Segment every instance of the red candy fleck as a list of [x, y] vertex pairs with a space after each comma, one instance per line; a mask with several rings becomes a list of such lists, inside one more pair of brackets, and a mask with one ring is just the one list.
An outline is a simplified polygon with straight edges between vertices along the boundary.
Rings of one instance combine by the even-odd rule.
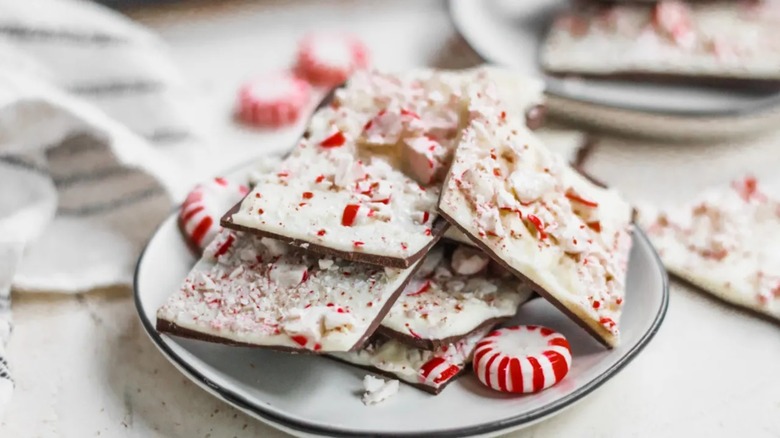
[[415, 292], [410, 294], [407, 294], [407, 297], [411, 297], [420, 295], [426, 292], [430, 289], [431, 285], [431, 284], [430, 280], [426, 280], [424, 284]]
[[225, 186], [229, 183], [228, 182], [225, 178], [219, 177], [217, 177], [213, 180], [218, 184], [224, 186]]
[[401, 244], [400, 244], [403, 250], [407, 250], [408, 248], [407, 244], [402, 242]]
[[593, 221], [595, 222], [591, 222], [587, 223], [587, 226], [597, 232], [601, 232], [601, 226], [600, 221]]
[[429, 218], [429, 212], [427, 211], [426, 210], [423, 214], [423, 218], [422, 222], [423, 224], [427, 223], [427, 222]]
[[400, 111], [401, 115], [408, 116], [418, 119], [421, 117], [416, 113], [415, 112], [404, 109], [401, 109]]
[[421, 336], [414, 331], [414, 330], [409, 327], [407, 327], [408, 330], [411, 335], [416, 339], [421, 339]]
[[263, 197], [262, 196], [261, 193], [257, 192], [255, 194], [255, 198], [259, 199]]
[[264, 211], [261, 207], [259, 210], [258, 208], [258, 214], [262, 215], [263, 213], [264, 215]]
[[326, 234], [326, 230], [324, 229], [320, 229], [317, 233], [318, 236], [324, 236]]
[[317, 343], [316, 342], [313, 348], [314, 351], [320, 351], [322, 347], [321, 348], [321, 344]]
[[325, 178], [325, 176], [323, 175], [319, 175], [315, 180], [316, 183], [321, 183]]
[[218, 257], [225, 254], [229, 249], [232, 245], [235, 239], [233, 234], [229, 234], [227, 238], [224, 243], [222, 243], [213, 256]]
[[502, 175], [501, 172], [502, 171], [498, 168], [494, 168], [493, 171], [494, 176], [499, 177]]
[[599, 309], [601, 305], [600, 301], [596, 300], [594, 300], [592, 305], [594, 309]]
[[738, 192], [740, 196], [745, 202], [749, 202], [753, 199], [760, 201], [766, 200], [766, 196], [761, 193], [758, 189], [758, 182], [756, 178], [752, 176], [747, 176], [741, 181], [734, 181], [732, 184], [732, 188]]
[[610, 328], [614, 327], [617, 324], [610, 318], [604, 317], [599, 320], [599, 323], [604, 326]]
[[540, 240], [544, 240], [547, 236], [546, 232], [544, 230], [544, 226], [541, 220], [536, 216], [532, 214], [528, 214], [530, 215], [527, 215], [527, 219], [533, 224], [537, 231], [538, 231]]
[[303, 199], [309, 199], [313, 198], [314, 194], [311, 192], [304, 192], [302, 195]]
[[308, 341], [306, 337], [301, 335], [295, 335], [297, 336], [292, 336], [291, 339], [298, 344], [303, 347], [305, 347]]
[[728, 256], [728, 251], [725, 249], [714, 250], [705, 250], [701, 252], [702, 257], [707, 258], [713, 259], [717, 261], [721, 261]]
[[570, 200], [592, 208], [598, 207], [598, 203], [594, 201], [587, 200], [578, 195], [574, 191], [568, 190], [565, 195]]
[[353, 241], [353, 246], [358, 247], [362, 247], [364, 244], [364, 242], [360, 241]]
[[432, 234], [432, 230], [430, 228], [426, 228], [424, 234], [427, 236], [431, 236]]
[[331, 148], [343, 146], [346, 141], [346, 137], [344, 135], [341, 131], [337, 131], [337, 132], [328, 137], [320, 142], [320, 146], [327, 148]]
[[361, 206], [354, 204], [348, 204], [345, 208], [342, 215], [341, 224], [344, 226], [350, 226], [354, 223], [358, 212]]

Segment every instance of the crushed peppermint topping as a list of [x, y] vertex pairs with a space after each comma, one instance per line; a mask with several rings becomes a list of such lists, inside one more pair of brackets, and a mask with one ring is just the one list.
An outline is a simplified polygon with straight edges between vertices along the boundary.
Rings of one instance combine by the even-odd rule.
[[752, 175], [734, 181], [728, 186], [716, 187], [705, 191], [688, 202], [660, 210], [649, 207], [639, 208], [639, 221], [645, 227], [666, 268], [708, 291], [734, 303], [780, 319], [780, 258], [776, 250], [780, 245], [780, 199], [766, 191]]
[[379, 338], [372, 340], [371, 344], [362, 350], [351, 353], [334, 353], [333, 356], [350, 363], [361, 366], [374, 368], [385, 373], [391, 374], [403, 381], [413, 384], [421, 384], [435, 389], [439, 389], [454, 379], [471, 361], [472, 354], [477, 344], [492, 328], [488, 327], [477, 331], [454, 343], [442, 346], [432, 350], [424, 350], [408, 346], [398, 341]]
[[346, 136], [340, 131], [338, 131], [326, 138], [320, 142], [320, 146], [327, 148], [331, 148], [343, 146], [346, 142]]
[[[397, 301], [391, 308], [382, 323], [382, 327], [419, 339], [432, 340], [461, 336], [471, 332], [488, 320], [498, 320], [508, 318], [515, 314], [518, 307], [531, 296], [531, 289], [509, 276], [487, 271], [488, 257], [477, 249], [460, 245], [451, 253], [438, 246], [433, 248], [423, 260], [422, 264]], [[463, 313], [457, 318], [452, 318], [453, 309]]]
[[[505, 104], [489, 90], [483, 93], [472, 95], [469, 110], [470, 117], [462, 136], [439, 207], [473, 238], [477, 238], [505, 263], [543, 287], [549, 294], [576, 309], [575, 313], [588, 323], [606, 344], [617, 344], [620, 308], [614, 301], [624, 296], [628, 257], [631, 244], [631, 208], [616, 192], [600, 188], [580, 175], [562, 161], [561, 157], [547, 150], [540, 140], [517, 121], [505, 120], [499, 116]], [[613, 324], [598, 322], [607, 317]], [[601, 303], [593, 306], [594, 299]]]
[[158, 311], [157, 318], [182, 328], [231, 341], [261, 346], [279, 346], [320, 351], [346, 351], [353, 347], [363, 336], [394, 294], [410, 274], [411, 270], [379, 270], [369, 265], [351, 263], [336, 259], [323, 259], [268, 238], [260, 238], [247, 234], [223, 230], [205, 251], [202, 259], [188, 275], [180, 287]]
[[547, 72], [557, 73], [608, 76], [630, 73], [651, 76], [690, 78], [715, 77], [749, 81], [770, 81], [780, 79], [780, 48], [777, 24], [780, 13], [780, 3], [776, 1], [724, 1], [710, 2], [671, 0], [660, 0], [646, 3], [634, 2], [581, 2], [558, 17], [544, 44], [541, 55], [542, 65]]
[[[436, 206], [443, 180], [456, 148], [464, 112], [464, 96], [471, 87], [484, 87], [501, 77], [509, 93], [516, 97], [517, 108], [507, 112], [507, 118], [541, 101], [541, 91], [535, 84], [489, 67], [459, 72], [444, 72], [425, 70], [396, 74], [361, 71], [355, 73], [345, 87], [336, 90], [332, 105], [318, 110], [312, 117], [298, 146], [272, 173], [257, 179], [253, 193], [263, 193], [260, 198], [251, 193], [230, 218], [230, 224], [238, 228], [249, 228], [316, 244], [310, 250], [322, 252], [354, 252], [354, 241], [364, 242], [360, 249], [361, 255], [380, 256], [396, 265], [407, 264], [410, 256], [422, 252], [436, 237], [433, 232], [439, 215]], [[328, 229], [325, 235], [317, 234], [319, 229]]]

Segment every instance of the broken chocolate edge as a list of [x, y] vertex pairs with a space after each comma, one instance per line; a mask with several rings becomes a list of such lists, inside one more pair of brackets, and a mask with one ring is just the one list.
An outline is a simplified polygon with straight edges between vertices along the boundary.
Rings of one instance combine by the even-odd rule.
[[721, 88], [725, 87], [746, 90], [755, 90], [776, 91], [780, 84], [780, 78], [773, 79], [767, 78], [742, 78], [727, 76], [711, 75], [682, 74], [627, 70], [602, 74], [550, 69], [545, 67], [544, 72], [560, 79], [579, 78], [591, 80], [609, 80], [656, 83], [675, 85], [702, 85]]
[[[439, 208], [439, 212], [442, 216], [466, 235], [493, 260], [498, 263], [525, 283], [531, 286], [533, 290], [543, 297], [584, 329], [603, 345], [611, 350], [615, 345], [610, 344], [608, 340], [600, 333], [553, 296], [551, 293], [511, 266], [495, 253], [479, 239], [473, 236], [456, 222], [456, 221]], [[618, 339], [613, 336], [613, 339]]]
[[390, 309], [396, 302], [416, 273], [418, 269], [422, 266], [422, 263], [418, 263], [409, 274], [407, 277], [391, 295], [388, 299], [386, 305], [378, 312], [376, 317], [369, 325], [364, 333], [352, 347], [347, 351], [353, 352], [362, 348], [370, 339], [370, 338], [379, 327]]
[[439, 394], [443, 389], [462, 375], [467, 368], [466, 366], [454, 376], [443, 384], [437, 388], [419, 383], [412, 383], [399, 378], [397, 375], [371, 366], [355, 364], [344, 359], [325, 354], [324, 357], [343, 364], [353, 367], [394, 380], [398, 380], [400, 382], [435, 396]]
[[[503, 317], [497, 317], [485, 320], [473, 329], [464, 334], [437, 339], [416, 338], [410, 335], [385, 327], [381, 325], [377, 328], [376, 333], [390, 339], [395, 340], [405, 345], [416, 348], [426, 350], [433, 350], [452, 344], [470, 336], [479, 331], [485, 328], [495, 326], [511, 319], [514, 315]], [[527, 300], [517, 306], [519, 309]]]
[[165, 333], [179, 337], [201, 341], [237, 347], [260, 348], [270, 350], [292, 353], [319, 354], [319, 353], [307, 349], [282, 346], [265, 345], [261, 345], [246, 343], [204, 333], [187, 328], [182, 327], [166, 319], [160, 319], [158, 316], [155, 327], [159, 333]]
[[745, 314], [776, 325], [780, 328], [780, 318], [761, 312], [745, 305], [735, 303], [712, 292], [707, 288], [682, 275], [667, 269], [667, 272], [676, 280], [693, 290], [697, 293], [713, 301]]
[[[204, 333], [194, 330], [181, 327], [170, 321], [158, 317], [156, 320], [156, 329], [160, 332], [164, 332], [186, 338], [227, 345], [257, 348], [291, 352], [304, 352], [314, 354], [326, 354], [326, 351], [320, 352], [315, 352], [310, 349], [279, 346], [244, 343], [225, 338]], [[377, 329], [391, 308], [395, 303], [422, 264], [419, 262], [404, 280], [388, 298], [385, 304], [371, 321], [364, 332], [359, 338], [354, 345], [347, 350], [347, 352], [353, 352], [358, 350], [364, 346]]]
[[417, 252], [405, 258], [390, 257], [361, 252], [337, 250], [326, 246], [257, 229], [236, 224], [232, 222], [232, 216], [240, 209], [245, 197], [224, 214], [219, 222], [222, 227], [251, 234], [258, 236], [271, 238], [302, 249], [326, 256], [336, 257], [349, 261], [385, 267], [405, 269], [424, 257], [444, 233], [449, 225], [447, 221], [438, 217], [431, 227], [431, 240]]

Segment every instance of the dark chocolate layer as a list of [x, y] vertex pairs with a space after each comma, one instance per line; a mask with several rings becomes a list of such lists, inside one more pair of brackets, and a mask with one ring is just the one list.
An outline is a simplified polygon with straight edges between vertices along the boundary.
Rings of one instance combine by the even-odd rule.
[[238, 211], [243, 200], [232, 207], [222, 218], [220, 223], [223, 227], [245, 232], [259, 236], [272, 238], [294, 246], [300, 247], [311, 252], [355, 262], [364, 263], [386, 267], [397, 268], [408, 268], [427, 254], [430, 249], [440, 238], [449, 226], [446, 220], [438, 218], [431, 228], [431, 240], [420, 251], [405, 258], [390, 257], [354, 251], [343, 251], [305, 241], [236, 224], [232, 222], [232, 215]]
[[601, 343], [608, 348], [613, 348], [598, 332], [591, 327], [583, 320], [554, 297], [551, 293], [511, 266], [495, 253], [479, 239], [474, 237], [443, 211], [439, 210], [440, 214], [453, 225], [460, 229], [466, 235], [492, 259], [531, 287], [536, 292], [583, 328]]

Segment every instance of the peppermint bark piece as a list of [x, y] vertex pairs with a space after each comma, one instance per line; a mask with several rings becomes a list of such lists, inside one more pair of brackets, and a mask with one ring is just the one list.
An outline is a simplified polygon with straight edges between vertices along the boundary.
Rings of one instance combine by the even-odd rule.
[[755, 178], [747, 177], [742, 180], [734, 181], [729, 187], [717, 188], [706, 191], [690, 202], [663, 210], [647, 207], [639, 209], [639, 221], [647, 231], [664, 264], [669, 271], [722, 300], [780, 321], [780, 226], [780, 200], [762, 189]]
[[362, 346], [377, 326], [411, 277], [414, 268], [399, 270], [318, 257], [273, 240], [224, 229], [207, 248], [202, 258], [188, 275], [179, 290], [171, 295], [157, 313], [157, 330], [180, 336], [233, 345], [260, 347], [294, 351], [329, 352], [354, 350]]
[[439, 203], [440, 212], [495, 260], [517, 275], [531, 282], [534, 289], [571, 317], [608, 347], [617, 345], [619, 338], [619, 319], [624, 298], [628, 258], [631, 245], [631, 207], [614, 191], [596, 186], [563, 162], [559, 156], [550, 152], [522, 123], [502, 116], [500, 100], [484, 95], [473, 100], [469, 108], [471, 119], [463, 133]]
[[452, 249], [439, 245], [428, 253], [421, 266], [382, 322], [377, 333], [414, 347], [431, 350], [456, 342], [473, 333], [507, 320], [515, 315], [519, 306], [530, 298], [533, 292], [501, 267], [490, 264], [490, 258], [477, 248], [462, 245]]
[[388, 377], [397, 379], [434, 395], [438, 394], [464, 371], [472, 359], [473, 352], [477, 344], [492, 328], [488, 327], [477, 331], [451, 344], [439, 347], [434, 350], [426, 350], [413, 347], [397, 341], [379, 336], [373, 338], [365, 348], [354, 352], [344, 353], [333, 353], [329, 355], [334, 358]]
[[606, 77], [648, 80], [686, 80], [700, 83], [708, 81], [717, 84], [776, 84], [780, 82], [780, 29], [777, 25], [777, 18], [780, 14], [780, 2], [773, 0], [750, 2], [718, 1], [704, 2], [686, 2], [665, 0], [652, 4], [602, 4], [585, 2], [582, 7], [566, 13], [558, 18], [550, 31], [542, 51], [542, 63], [545, 70], [553, 74], [575, 74], [583, 76]]
[[[223, 226], [272, 237], [305, 247], [309, 250], [350, 260], [404, 269], [421, 258], [444, 232], [447, 224], [438, 218], [436, 207], [442, 180], [452, 158], [464, 108], [462, 97], [467, 89], [491, 83], [496, 75], [489, 70], [479, 70], [462, 73], [425, 71], [395, 75], [365, 72], [357, 73], [345, 88], [337, 91], [331, 105], [318, 111], [311, 120], [305, 137], [275, 172], [259, 179], [252, 192], [223, 218]], [[538, 100], [523, 97], [526, 107], [541, 101], [541, 89], [535, 80], [528, 85], [503, 85], [503, 89], [512, 96], [525, 96], [519, 90], [538, 96]], [[525, 79], [514, 79], [521, 84], [526, 84]]]
[[[569, 163], [575, 167], [579, 166], [586, 156], [593, 144], [593, 140], [585, 133], [581, 131], [555, 128], [542, 128], [534, 131], [544, 145], [553, 152], [561, 155], [565, 162]], [[448, 227], [442, 238], [460, 243], [470, 245], [475, 245], [472, 241], [456, 227]]]

